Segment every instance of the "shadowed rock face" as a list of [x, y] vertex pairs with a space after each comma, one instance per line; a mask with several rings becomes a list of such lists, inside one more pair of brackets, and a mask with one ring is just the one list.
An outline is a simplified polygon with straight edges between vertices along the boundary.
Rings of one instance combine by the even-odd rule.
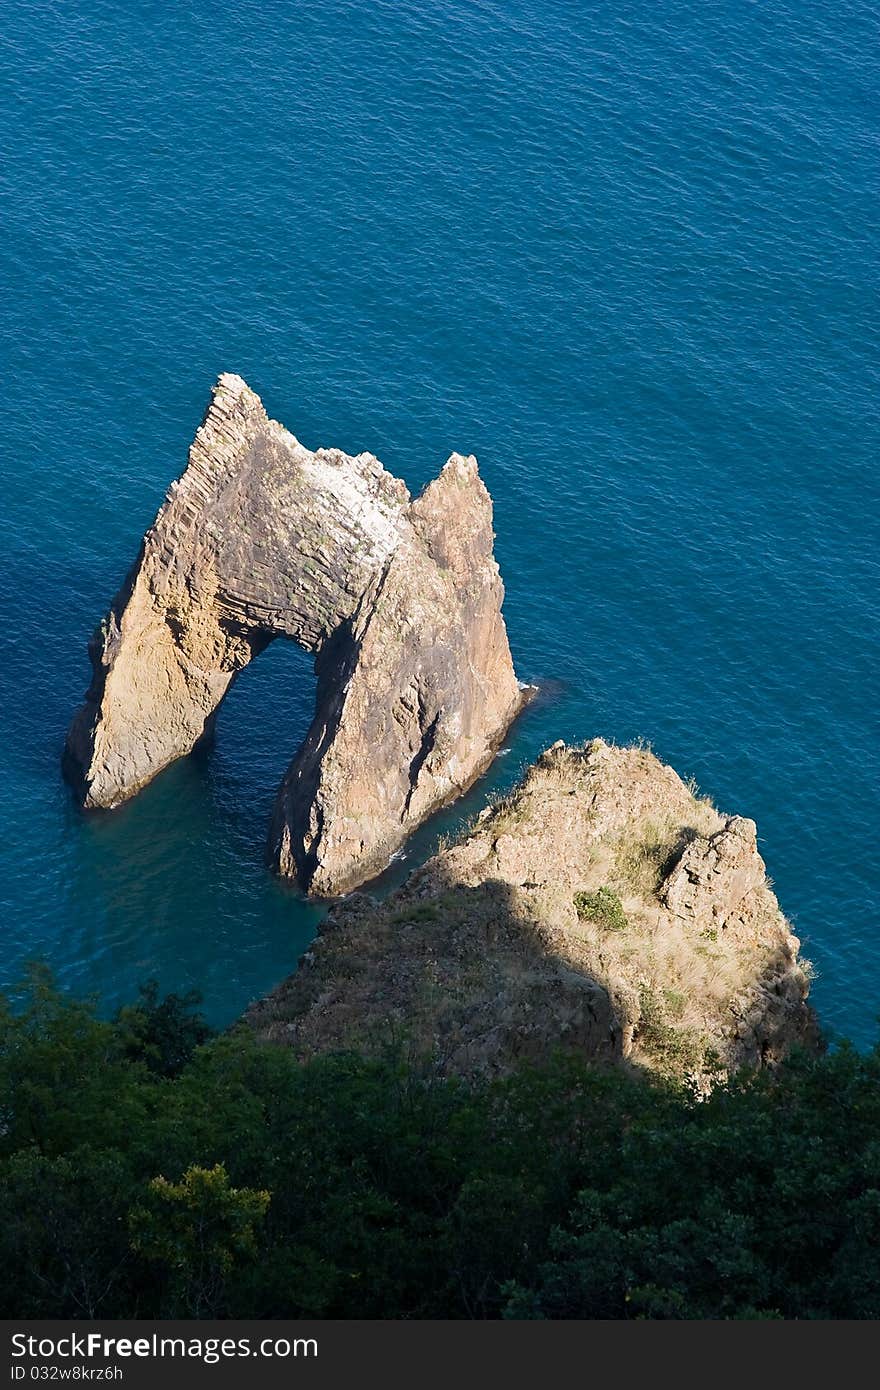
[[278, 871], [317, 895], [344, 892], [379, 871], [417, 823], [466, 788], [485, 768], [522, 702], [500, 611], [503, 589], [493, 554], [492, 507], [474, 459], [454, 454], [418, 500], [371, 455], [307, 449], [266, 413], [260, 400], [238, 376], [222, 375], [191, 449], [187, 469], [172, 487], [119, 595], [90, 645], [94, 680], [68, 734], [64, 763], [86, 807], [116, 807], [209, 734], [218, 706], [238, 672], [273, 639], [285, 635], [316, 654], [318, 688], [315, 720], [279, 791], [270, 834], [270, 858]]

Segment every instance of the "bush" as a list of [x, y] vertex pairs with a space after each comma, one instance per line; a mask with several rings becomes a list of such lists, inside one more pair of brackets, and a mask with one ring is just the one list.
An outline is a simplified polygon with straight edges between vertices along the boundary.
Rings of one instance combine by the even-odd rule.
[[114, 1021], [124, 1055], [131, 1060], [141, 1060], [152, 1070], [164, 1076], [176, 1076], [190, 1059], [195, 1049], [213, 1035], [203, 1016], [196, 1011], [202, 1000], [198, 991], [190, 991], [185, 995], [170, 994], [160, 999], [158, 982], [154, 979], [140, 986], [138, 1001], [120, 1009]]
[[578, 892], [574, 898], [574, 904], [579, 919], [593, 922], [608, 930], [621, 931], [627, 928], [628, 922], [619, 896], [612, 890], [606, 887], [600, 887], [596, 892]]
[[[178, 1049], [133, 1047], [129, 1014], [105, 1023], [86, 1005], [68, 1002], [38, 972], [18, 1012], [0, 1005], [0, 1316], [8, 1318], [252, 1317], [401, 1318], [875, 1318], [880, 1316], [880, 1049], [863, 1056], [844, 1046], [826, 1057], [794, 1057], [778, 1073], [736, 1077], [698, 1104], [684, 1088], [618, 1068], [589, 1066], [564, 1057], [479, 1085], [439, 1080], [433, 1067], [338, 1054], [300, 1062], [289, 1050], [260, 1043], [244, 1028], [195, 1046], [176, 1072]], [[675, 999], [660, 1000], [661, 1016], [645, 1025], [661, 1032]], [[191, 1036], [179, 1001], [168, 1011]], [[169, 1017], [153, 995], [148, 1016]]]

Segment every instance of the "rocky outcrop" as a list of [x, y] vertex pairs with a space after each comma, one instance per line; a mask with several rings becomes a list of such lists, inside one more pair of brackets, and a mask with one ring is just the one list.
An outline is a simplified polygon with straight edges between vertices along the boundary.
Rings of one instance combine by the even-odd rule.
[[287, 636], [315, 654], [318, 686], [315, 720], [279, 791], [269, 839], [274, 867], [315, 894], [335, 895], [377, 873], [418, 822], [466, 788], [485, 768], [522, 702], [500, 610], [503, 590], [493, 552], [492, 503], [472, 458], [455, 454], [417, 500], [371, 455], [307, 449], [265, 412], [261, 401], [238, 376], [223, 375], [190, 451], [187, 470], [171, 488], [130, 574], [91, 644], [93, 682], [68, 734], [65, 763], [86, 807], [115, 807], [209, 735], [219, 705], [239, 671], [273, 639]]
[[765, 865], [757, 850], [757, 828], [753, 820], [734, 816], [709, 837], [696, 837], [685, 849], [661, 887], [661, 902], [675, 917], [706, 930], [723, 929], [752, 892], [758, 889], [765, 879]]
[[701, 1086], [734, 1067], [774, 1064], [797, 1042], [814, 1045], [817, 1031], [807, 1000], [809, 973], [798, 959], [798, 945], [768, 883], [752, 820], [724, 817], [645, 749], [617, 748], [597, 740], [578, 750], [557, 744], [541, 757], [514, 794], [485, 811], [462, 841], [439, 852], [383, 904], [359, 893], [333, 908], [296, 974], [248, 1012], [249, 1021], [262, 1035], [307, 1053], [349, 1047], [373, 1052], [396, 1042], [432, 1057], [445, 1073], [501, 1072], [522, 1058], [543, 1059], [559, 1048], [694, 1078]]

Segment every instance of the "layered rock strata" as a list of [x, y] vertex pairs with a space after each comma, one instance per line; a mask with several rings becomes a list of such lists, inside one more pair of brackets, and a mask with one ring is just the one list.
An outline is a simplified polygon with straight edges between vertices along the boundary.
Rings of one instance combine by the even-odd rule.
[[293, 976], [250, 1010], [248, 1020], [265, 1038], [288, 1043], [303, 1054], [346, 1048], [377, 1052], [395, 1043], [432, 1058], [441, 1071], [466, 1074], [502, 1072], [521, 1059], [545, 1059], [560, 1047], [593, 1058], [629, 1062], [710, 1085], [713, 1077], [745, 1065], [773, 1065], [796, 1043], [815, 1045], [817, 1027], [807, 1000], [809, 971], [798, 959], [799, 946], [768, 883], [752, 820], [722, 815], [644, 748], [616, 748], [597, 739], [582, 749], [555, 745], [542, 756], [511, 795], [483, 812], [469, 834], [416, 870], [402, 889], [382, 904], [360, 893], [335, 906]]
[[371, 455], [307, 449], [266, 413], [258, 396], [238, 376], [222, 375], [191, 448], [186, 472], [172, 486], [123, 587], [90, 645], [94, 679], [69, 732], [64, 762], [85, 807], [115, 807], [210, 734], [218, 707], [239, 672], [272, 640], [285, 636], [315, 654], [318, 683], [315, 720], [279, 791], [270, 834], [270, 858], [276, 869], [318, 896], [343, 892], [378, 872], [416, 824], [467, 787], [486, 767], [525, 697], [515, 678], [501, 608], [503, 589], [493, 551], [492, 505], [473, 458], [454, 454], [417, 500]]

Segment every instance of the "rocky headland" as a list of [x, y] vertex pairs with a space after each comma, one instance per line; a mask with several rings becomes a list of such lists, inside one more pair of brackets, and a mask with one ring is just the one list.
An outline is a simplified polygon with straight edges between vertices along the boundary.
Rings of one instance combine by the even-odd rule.
[[596, 739], [581, 749], [556, 744], [541, 756], [512, 794], [482, 812], [469, 832], [413, 873], [403, 888], [382, 903], [356, 893], [333, 907], [295, 974], [248, 1011], [248, 1022], [265, 1038], [289, 1044], [303, 1055], [349, 1048], [375, 1053], [400, 1045], [416, 1056], [430, 1055], [445, 1074], [502, 1073], [521, 1060], [545, 1058], [557, 1048], [694, 1079], [699, 1085], [740, 1067], [774, 1065], [797, 1043], [815, 1045], [818, 1031], [807, 1000], [809, 969], [798, 960], [799, 945], [770, 888], [752, 820], [724, 816], [645, 748], [618, 748]]
[[285, 636], [316, 655], [317, 695], [314, 721], [279, 790], [269, 837], [269, 857], [276, 870], [314, 895], [338, 895], [378, 873], [416, 825], [467, 788], [486, 768], [526, 695], [515, 677], [501, 610], [503, 588], [493, 553], [492, 504], [473, 458], [455, 454], [417, 499], [368, 452], [353, 457], [332, 449], [309, 450], [266, 413], [259, 398], [239, 376], [221, 375], [181, 478], [173, 484], [133, 567], [90, 645], [93, 681], [68, 733], [64, 765], [85, 807], [112, 808], [133, 795], [165, 767], [210, 737], [218, 707], [239, 672], [273, 640]]

